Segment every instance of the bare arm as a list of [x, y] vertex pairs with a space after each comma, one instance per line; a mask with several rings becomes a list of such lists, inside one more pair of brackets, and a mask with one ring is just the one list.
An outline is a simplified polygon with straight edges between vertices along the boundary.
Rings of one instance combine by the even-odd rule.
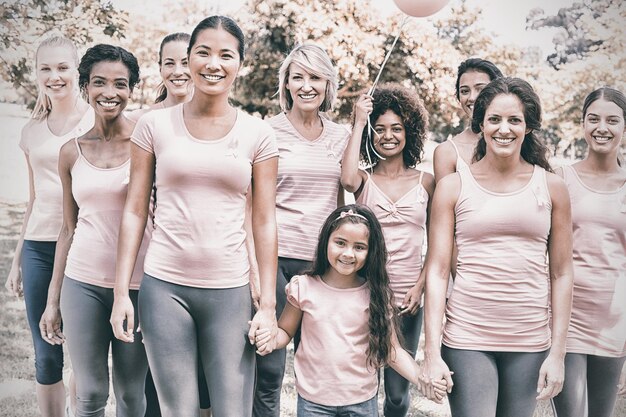
[[538, 399], [548, 399], [557, 395], [562, 389], [564, 377], [564, 359], [566, 351], [566, 340], [572, 304], [573, 271], [572, 250], [572, 230], [570, 198], [566, 187], [562, 179], [553, 174], [548, 174], [548, 185], [552, 202], [551, 224], [550, 235], [548, 241], [548, 251], [551, 291], [552, 323], [552, 342], [549, 354], [541, 368], [537, 387]]
[[251, 295], [254, 307], [257, 311], [259, 309], [260, 291], [260, 287], [258, 267], [254, 242], [252, 224], [252, 201], [251, 197], [252, 189], [249, 187], [246, 200], [246, 211], [244, 224], [244, 228], [246, 232], [246, 240], [245, 242], [248, 254], [248, 258], [250, 266], [250, 287]]
[[274, 157], [253, 165], [252, 172], [252, 226], [256, 258], [258, 263], [260, 296], [259, 297], [259, 307], [251, 322], [249, 337], [250, 343], [254, 344], [256, 330], [265, 328], [270, 329], [274, 335], [276, 331], [276, 280], [278, 251], [277, 246], [277, 229], [275, 212], [276, 196], [276, 183], [278, 163], [278, 158]]
[[342, 160], [341, 179], [341, 184], [346, 191], [353, 193], [357, 192], [361, 187], [364, 181], [364, 175], [359, 169], [359, 156], [363, 131], [367, 125], [368, 116], [372, 111], [373, 105], [371, 96], [365, 95], [361, 95], [354, 107], [355, 117], [355, 123], [352, 130], [351, 136], [344, 152]]
[[450, 392], [453, 384], [450, 371], [441, 357], [441, 343], [442, 327], [445, 309], [446, 295], [454, 237], [455, 217], [454, 208], [460, 192], [460, 179], [458, 175], [453, 175], [442, 180], [436, 187], [433, 200], [428, 237], [429, 246], [425, 266], [426, 283], [425, 296], [425, 310], [424, 321], [426, 341], [424, 351], [425, 356], [422, 375], [420, 377], [420, 390], [430, 399], [436, 399], [433, 386], [433, 381], [446, 379], [448, 392]]
[[455, 151], [451, 144], [445, 142], [438, 145], [435, 149], [433, 157], [433, 167], [435, 182], [437, 183], [448, 174], [456, 172], [456, 164], [457, 156]]
[[13, 295], [20, 297], [23, 295], [21, 271], [21, 259], [24, 237], [27, 226], [32, 210], [33, 205], [35, 198], [35, 194], [33, 172], [28, 155], [25, 154], [26, 161], [28, 169], [29, 187], [29, 199], [25, 213], [19, 238], [16, 246], [11, 268], [9, 272], [5, 286]]
[[46, 306], [39, 323], [42, 338], [47, 342], [54, 345], [63, 343], [64, 337], [61, 331], [60, 294], [63, 281], [67, 258], [73, 239], [78, 217], [78, 207], [72, 193], [72, 183], [71, 168], [78, 157], [78, 153], [74, 141], [69, 141], [60, 149], [58, 171], [62, 186], [63, 223], [57, 240], [52, 278], [49, 285]]
[[281, 349], [286, 347], [292, 339], [300, 326], [303, 313], [300, 309], [287, 302], [279, 320], [278, 325], [278, 330], [275, 341], [275, 346], [268, 346], [271, 341], [271, 334], [269, 329], [265, 329], [259, 330], [256, 334], [256, 344], [260, 355], [264, 356], [271, 353], [272, 349]]
[[[114, 290], [114, 302], [110, 319], [115, 337], [126, 342], [134, 342], [134, 308], [129, 296], [129, 287], [138, 253], [144, 234], [149, 212], [150, 198], [154, 179], [155, 161], [155, 155], [131, 142], [131, 167], [130, 180], [119, 233], [116, 262], [116, 280]], [[126, 329], [124, 329], [123, 321], [126, 321]]]

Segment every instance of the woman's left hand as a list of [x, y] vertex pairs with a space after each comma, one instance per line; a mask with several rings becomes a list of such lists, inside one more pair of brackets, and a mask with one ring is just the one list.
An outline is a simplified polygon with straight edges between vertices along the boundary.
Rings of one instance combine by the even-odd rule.
[[418, 309], [421, 304], [421, 299], [423, 291], [423, 286], [416, 284], [408, 291], [405, 296], [401, 306], [400, 315], [414, 315], [417, 313]]
[[263, 349], [258, 349], [264, 353], [270, 353], [274, 349], [277, 330], [277, 322], [275, 309], [264, 307], [258, 309], [250, 323], [250, 329], [248, 335], [250, 343], [255, 345], [257, 331], [261, 329], [269, 329], [271, 336], [271, 341], [263, 346]]
[[626, 362], [625, 362], [622, 368], [622, 370], [619, 381], [617, 394], [618, 396], [622, 396], [626, 395]]
[[554, 397], [560, 393], [563, 387], [564, 377], [564, 359], [555, 354], [550, 353], [544, 361], [540, 369], [539, 377], [537, 387], [538, 396], [535, 398], [538, 400], [546, 400]]

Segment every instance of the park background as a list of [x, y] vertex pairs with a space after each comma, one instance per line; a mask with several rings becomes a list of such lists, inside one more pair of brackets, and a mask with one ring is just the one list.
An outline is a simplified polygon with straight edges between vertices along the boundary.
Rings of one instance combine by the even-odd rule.
[[[340, 89], [335, 109], [328, 116], [340, 122], [349, 123], [353, 100], [371, 85], [405, 17], [391, 0], [215, 0], [157, 1], [102, 0], [9, 0], [0, 2], [0, 278], [3, 282], [9, 270], [28, 194], [26, 163], [17, 143], [37, 93], [32, 68], [37, 43], [51, 34], [64, 34], [75, 41], [81, 52], [96, 42], [119, 44], [136, 54], [141, 66], [141, 80], [129, 108], [142, 108], [152, 104], [159, 81], [158, 48], [163, 35], [178, 31], [190, 32], [203, 17], [217, 13], [234, 17], [247, 35], [246, 60], [231, 96], [235, 105], [264, 118], [279, 112], [276, 93], [278, 65], [296, 43], [315, 42], [327, 50], [339, 71]], [[549, 148], [554, 164], [569, 163], [584, 156], [585, 146], [580, 122], [583, 97], [595, 88], [608, 84], [626, 92], [626, 2], [619, 0], [452, 0], [439, 12], [427, 18], [408, 18], [379, 82], [398, 82], [418, 91], [430, 114], [430, 136], [423, 167], [429, 170], [435, 145], [464, 129], [466, 123], [453, 93], [458, 63], [472, 55], [496, 62], [506, 75], [523, 77], [532, 84], [543, 101], [544, 119], [541, 137]], [[0, 416], [38, 416], [34, 394], [34, 358], [22, 300], [15, 300], [2, 290], [0, 299]], [[413, 388], [411, 416], [448, 417], [448, 405], [438, 406], [422, 397]], [[292, 368], [288, 369], [283, 390], [283, 416], [295, 415], [295, 393]], [[548, 403], [540, 403], [535, 417], [552, 416]], [[614, 416], [626, 417], [626, 400], [620, 399]], [[114, 416], [113, 407], [107, 407], [107, 416]]]

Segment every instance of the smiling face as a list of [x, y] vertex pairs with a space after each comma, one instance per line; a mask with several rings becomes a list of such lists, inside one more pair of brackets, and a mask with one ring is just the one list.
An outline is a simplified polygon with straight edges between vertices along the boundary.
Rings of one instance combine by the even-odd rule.
[[129, 85], [129, 70], [123, 62], [119, 61], [102, 61], [93, 65], [89, 77], [89, 81], [85, 88], [90, 103], [94, 109], [97, 115], [106, 119], [112, 119], [120, 115], [126, 106], [128, 102], [131, 92]]
[[195, 88], [200, 92], [209, 95], [219, 95], [228, 94], [240, 68], [241, 62], [238, 51], [239, 41], [231, 34], [220, 28], [208, 28], [200, 32], [191, 48], [189, 58], [189, 68]]
[[593, 152], [602, 154], [611, 153], [618, 154], [621, 141], [624, 136], [626, 128], [622, 109], [615, 103], [604, 99], [600, 99], [593, 102], [588, 108], [584, 120], [584, 129], [585, 139], [589, 147], [589, 152]]
[[45, 93], [52, 100], [61, 100], [75, 94], [78, 74], [74, 53], [70, 48], [62, 46], [49, 46], [39, 49], [37, 56], [37, 61], [36, 72], [39, 89]]
[[491, 81], [488, 74], [478, 71], [472, 70], [468, 70], [461, 75], [459, 82], [459, 101], [464, 113], [470, 118], [472, 117], [474, 104], [479, 93]]
[[328, 261], [331, 267], [339, 274], [346, 277], [355, 278], [358, 272], [365, 264], [368, 252], [369, 229], [365, 224], [346, 221], [331, 233], [328, 243], [327, 252]]
[[401, 154], [406, 144], [406, 130], [401, 118], [396, 113], [391, 110], [388, 110], [378, 117], [373, 128], [377, 135], [374, 141], [375, 150], [385, 158]]
[[285, 86], [293, 101], [293, 109], [304, 111], [317, 111], [324, 101], [327, 82], [328, 81], [308, 72], [298, 64], [292, 63], [289, 67], [289, 75]]
[[187, 43], [182, 41], [172, 41], [163, 45], [161, 57], [160, 73], [164, 84], [167, 90], [168, 95], [179, 97], [185, 97], [191, 92], [192, 84], [188, 65], [187, 48]]
[[486, 110], [484, 119], [481, 127], [487, 147], [487, 154], [491, 153], [503, 157], [520, 155], [523, 141], [526, 134], [529, 130], [527, 129], [524, 114], [524, 107], [518, 96], [511, 94], [498, 94], [493, 99]]

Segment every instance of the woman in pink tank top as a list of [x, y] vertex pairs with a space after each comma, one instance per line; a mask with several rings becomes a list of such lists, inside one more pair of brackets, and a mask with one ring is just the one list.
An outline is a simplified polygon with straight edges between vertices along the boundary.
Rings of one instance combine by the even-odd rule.
[[433, 169], [436, 183], [440, 181], [445, 176], [469, 165], [472, 160], [474, 149], [479, 140], [480, 136], [472, 131], [471, 124], [474, 104], [479, 93], [490, 81], [503, 76], [498, 67], [490, 61], [479, 58], [469, 58], [460, 64], [457, 71], [456, 88], [456, 96], [463, 112], [467, 117], [467, 126], [463, 131], [452, 138], [438, 145], [434, 152], [433, 158]]
[[560, 171], [569, 189], [572, 207], [574, 278], [573, 305], [567, 340], [567, 353], [565, 357], [565, 381], [563, 390], [553, 401], [558, 416], [577, 417], [611, 417], [618, 396], [626, 394], [624, 362], [626, 358], [626, 250], [626, 171], [620, 160], [620, 145], [626, 132], [626, 98], [622, 92], [607, 86], [589, 93], [583, 104], [583, 123], [585, 140], [588, 146], [588, 153], [585, 159], [570, 166], [564, 166]]
[[[422, 253], [426, 232], [430, 199], [434, 190], [434, 179], [432, 175], [414, 168], [420, 162], [428, 126], [428, 114], [421, 100], [413, 91], [398, 85], [391, 84], [377, 88], [373, 95], [362, 95], [356, 103], [352, 136], [344, 154], [342, 162], [342, 185], [346, 190], [355, 194], [356, 202], [368, 206], [375, 214], [382, 226], [388, 252], [387, 268], [394, 297], [393, 302], [399, 315], [400, 328], [404, 341], [404, 347], [415, 357], [420, 335], [422, 314], [421, 301], [425, 278], [422, 273]], [[384, 374], [385, 395], [384, 416], [406, 416], [409, 406], [409, 382], [390, 367], [385, 367]], [[371, 173], [359, 169], [359, 162], [373, 164], [368, 167]], [[367, 132], [368, 115], [373, 129]]]
[[[120, 342], [113, 335], [109, 321], [113, 305], [113, 288], [115, 281], [115, 252], [120, 222], [128, 185], [130, 165], [130, 135], [135, 124], [122, 115], [133, 89], [139, 81], [139, 68], [136, 58], [123, 48], [100, 43], [87, 50], [79, 65], [79, 84], [95, 111], [95, 125], [83, 135], [68, 142], [60, 150], [59, 169], [63, 190], [63, 223], [57, 244], [53, 276], [49, 290], [47, 306], [40, 323], [42, 336], [51, 344], [67, 343], [76, 380], [76, 416], [104, 416], [109, 390], [109, 350], [112, 354], [113, 384], [116, 397], [118, 415], [143, 415], [145, 409], [144, 386], [147, 364], [145, 349], [140, 338], [131, 343]], [[139, 285], [143, 272], [140, 262], [133, 272], [131, 283], [131, 297], [136, 304]], [[144, 255], [148, 239], [145, 235], [140, 256]], [[61, 316], [64, 320], [61, 332]]]
[[[433, 200], [426, 271], [425, 329], [426, 343], [421, 388], [429, 398], [434, 398], [432, 380], [448, 379], [450, 407], [453, 417], [532, 416], [538, 399], [548, 399], [559, 393], [563, 385], [565, 342], [571, 306], [572, 279], [572, 239], [569, 195], [563, 181], [550, 171], [545, 147], [535, 134], [541, 126], [541, 107], [539, 98], [528, 83], [518, 78], [501, 78], [493, 81], [482, 90], [475, 104], [471, 129], [476, 133], [482, 133], [475, 154], [476, 162], [467, 169], [442, 179], [437, 186]], [[446, 293], [453, 242], [458, 246], [457, 272], [454, 288], [446, 305]]]

